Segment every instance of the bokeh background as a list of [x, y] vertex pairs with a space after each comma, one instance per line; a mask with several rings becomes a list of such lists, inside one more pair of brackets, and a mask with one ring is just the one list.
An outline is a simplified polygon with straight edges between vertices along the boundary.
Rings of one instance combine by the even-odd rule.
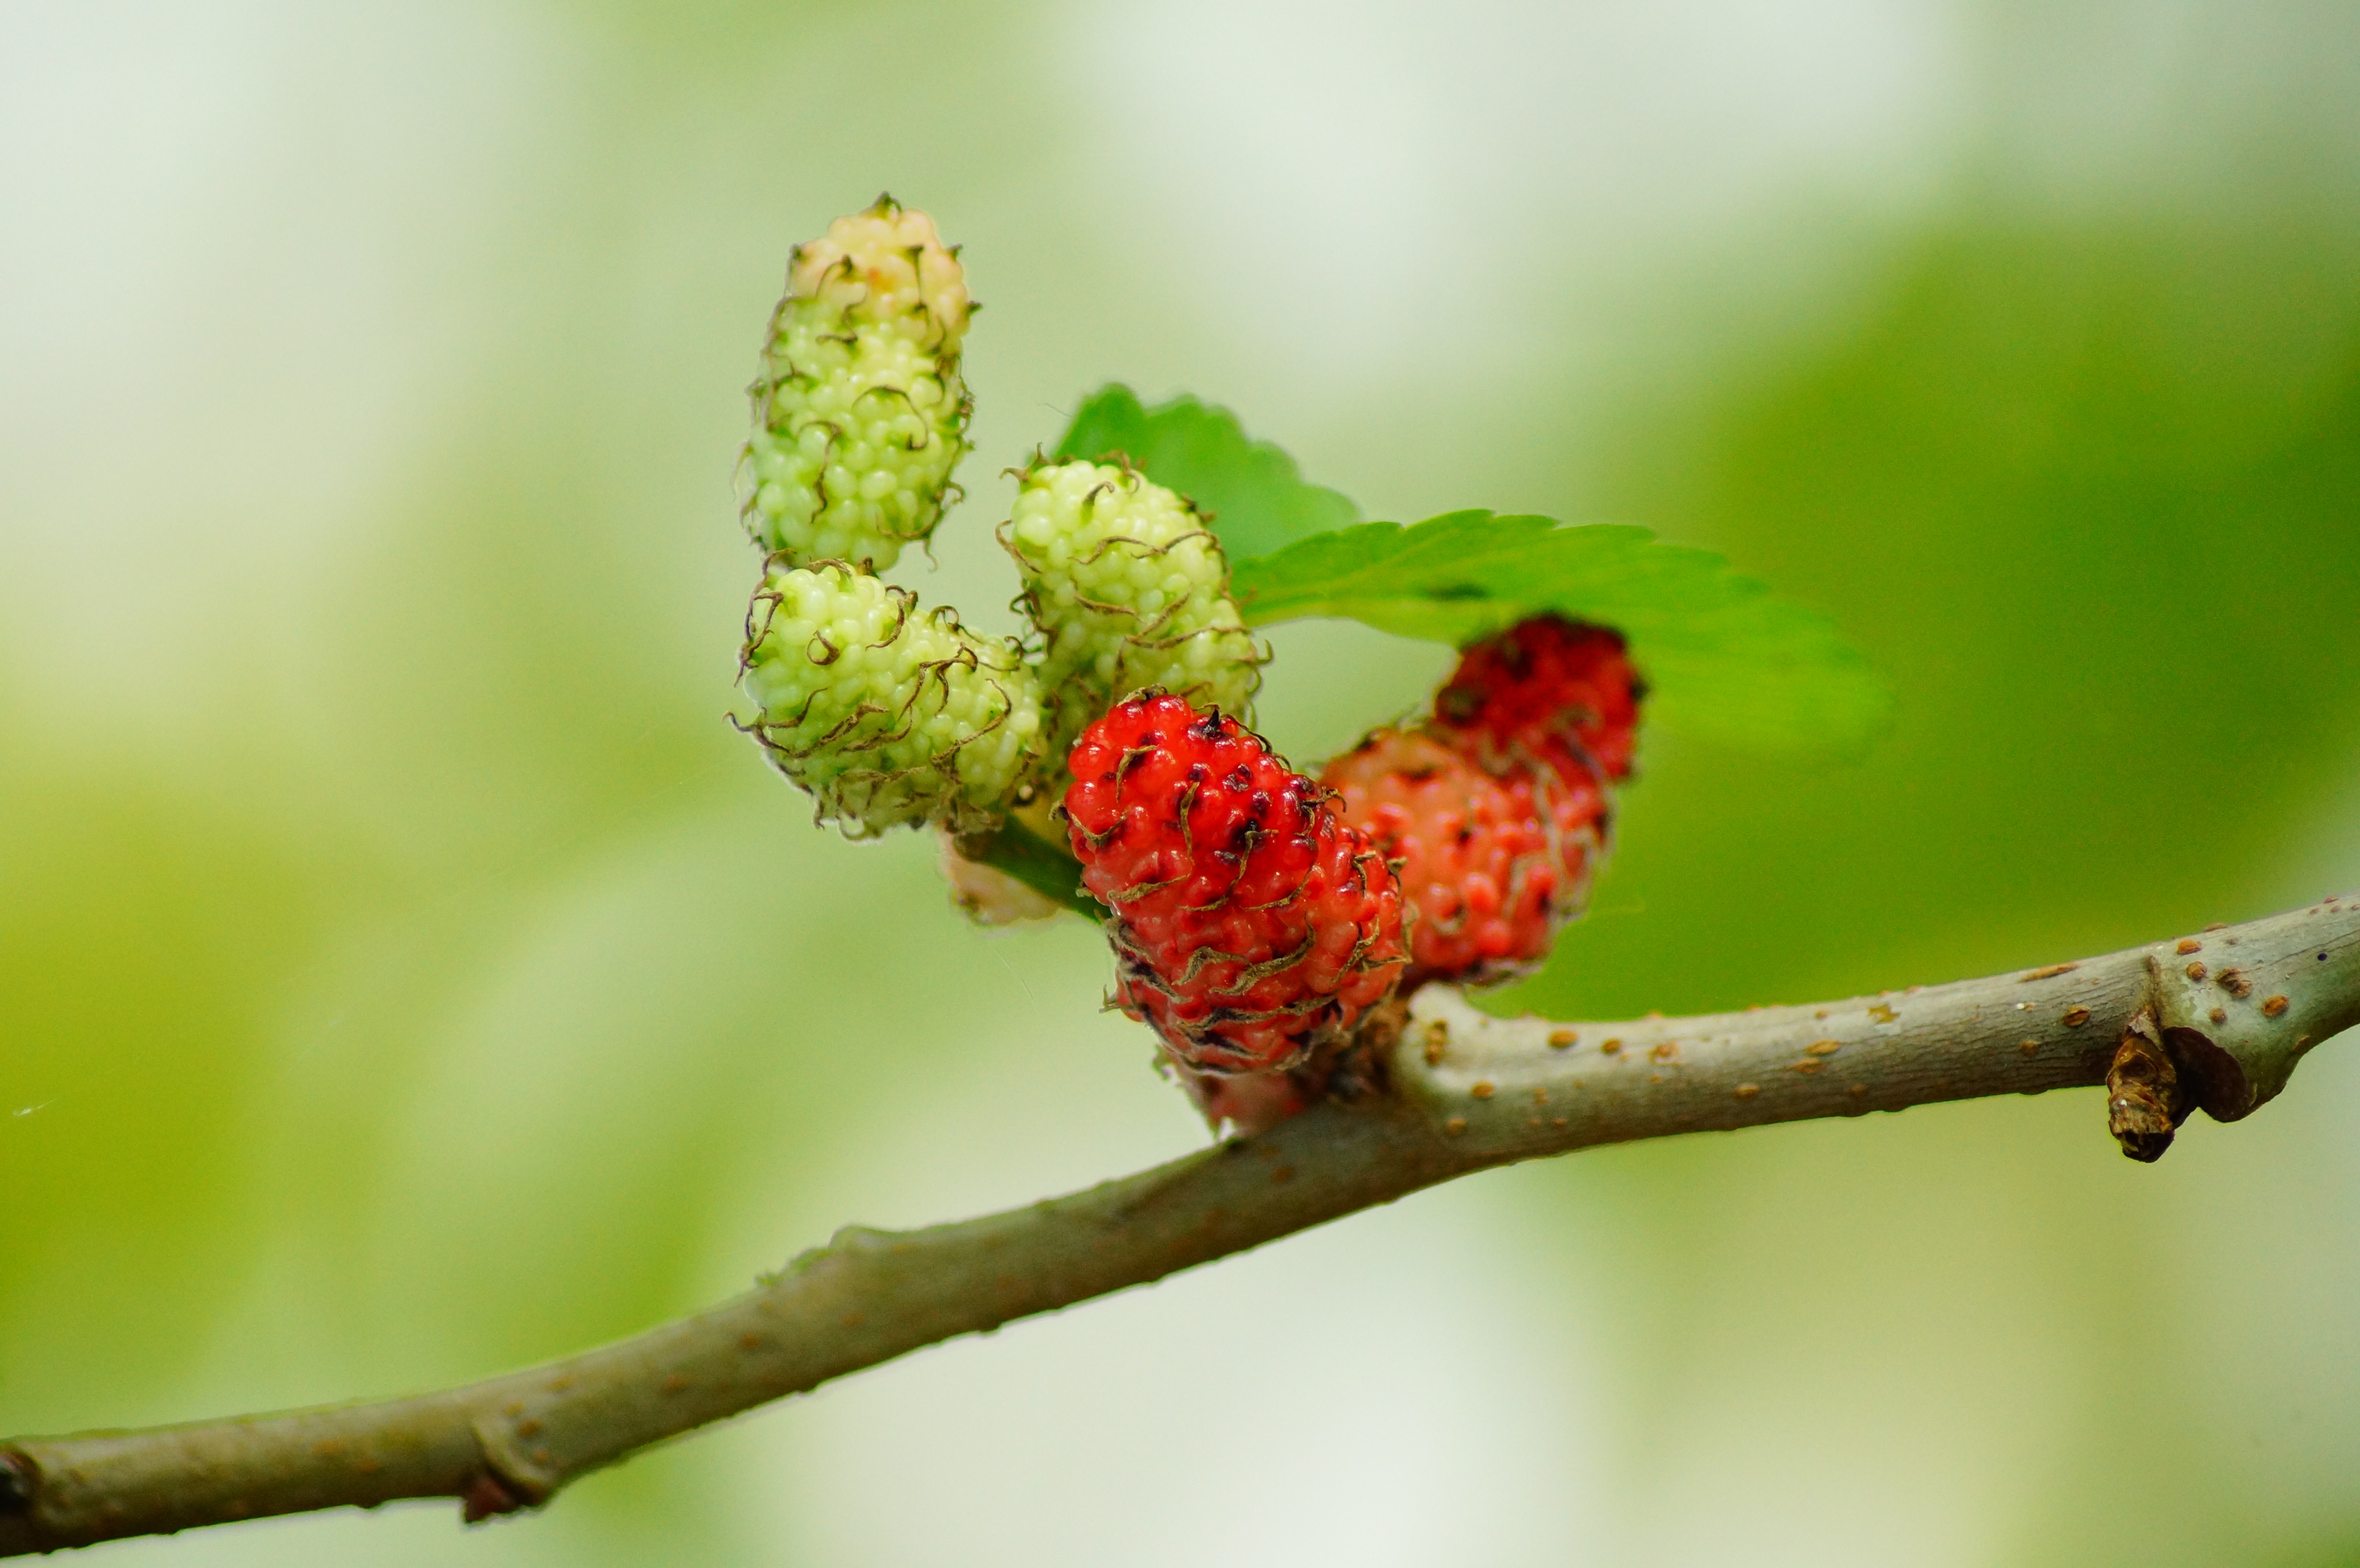
[[[1590, 1017], [1808, 999], [2055, 960], [2266, 912], [2360, 881], [2360, 12], [2339, 1], [1694, 0], [853, 4], [14, 0], [0, 5], [0, 1431], [67, 1431], [420, 1388], [580, 1348], [728, 1294], [844, 1222], [923, 1224], [1086, 1184], [1202, 1142], [1132, 1026], [1098, 1013], [1105, 952], [1081, 921], [993, 936], [951, 915], [923, 841], [845, 844], [722, 724], [752, 559], [730, 489], [758, 340], [792, 244], [888, 188], [964, 243], [978, 298], [972, 498], [902, 578], [997, 627], [1014, 583], [989, 539], [1016, 463], [1104, 378], [1223, 401], [1379, 517], [1472, 506], [1639, 522], [1710, 547], [1833, 616], [1892, 678], [1896, 722], [1864, 757], [1758, 757], [1655, 732], [1593, 916], [1506, 1006]], [[2195, 1127], [2157, 1169], [2120, 1158], [2093, 1091], [1612, 1149], [1470, 1181], [1147, 1290], [918, 1355], [585, 1480], [547, 1516], [464, 1532], [442, 1507], [269, 1523], [93, 1552], [106, 1564], [2248, 1564], [2360, 1563], [2360, 1051], [2344, 1041], [2248, 1124]], [[1419, 701], [1447, 656], [1351, 627], [1283, 627], [1262, 719], [1299, 761]]]

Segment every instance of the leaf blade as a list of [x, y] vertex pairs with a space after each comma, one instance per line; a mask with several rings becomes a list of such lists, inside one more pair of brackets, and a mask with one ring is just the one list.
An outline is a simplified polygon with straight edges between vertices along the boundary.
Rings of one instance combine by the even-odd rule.
[[1308, 616], [1347, 617], [1395, 635], [1462, 646], [1531, 615], [1548, 612], [1613, 626], [1626, 636], [1669, 725], [1774, 751], [1816, 746], [1859, 747], [1883, 726], [1890, 698], [1881, 680], [1824, 615], [1779, 597], [1711, 551], [1663, 542], [1644, 528], [1604, 524], [1561, 527], [1547, 517], [1450, 513], [1413, 526], [1374, 522], [1315, 536], [1270, 554], [1232, 563], [1232, 584], [1249, 624], [1260, 626]]

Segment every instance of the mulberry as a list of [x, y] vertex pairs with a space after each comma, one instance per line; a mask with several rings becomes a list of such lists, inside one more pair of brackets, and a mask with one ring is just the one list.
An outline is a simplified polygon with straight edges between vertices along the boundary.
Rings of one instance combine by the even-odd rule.
[[1568, 782], [1583, 778], [1601, 783], [1622, 779], [1630, 772], [1642, 687], [1632, 669], [1622, 636], [1610, 629], [1545, 615], [1523, 621], [1505, 632], [1465, 648], [1457, 670], [1435, 698], [1435, 718], [1455, 741], [1493, 761], [1519, 757], [1545, 761]]
[[1013, 640], [978, 637], [964, 629], [947, 608], [921, 614], [912, 594], [837, 561], [801, 569], [773, 563], [749, 610], [741, 683], [760, 711], [747, 727], [781, 771], [814, 796], [820, 821], [836, 821], [850, 837], [870, 837], [894, 825], [929, 822], [963, 833], [995, 824], [1033, 757], [1042, 724], [1038, 690]]
[[1126, 468], [1078, 462], [1035, 465], [1026, 473], [1001, 541], [1019, 564], [1025, 585], [1021, 602], [1043, 634], [1038, 675], [1053, 713], [1050, 756], [1054, 756], [1117, 698], [1153, 686], [1204, 707], [1245, 714], [1258, 684], [1262, 653], [1229, 594], [1226, 557], [1205, 520], [1183, 497]]
[[788, 291], [772, 318], [761, 374], [752, 387], [758, 429], [745, 453], [754, 486], [744, 514], [755, 541], [793, 564], [839, 558], [881, 572], [894, 564], [903, 545], [928, 536], [956, 493], [950, 475], [965, 452], [970, 399], [960, 375], [960, 344], [972, 310], [960, 262], [941, 242], [930, 217], [881, 198], [870, 210], [835, 221], [824, 238], [797, 247], [790, 266]]
[[1219, 712], [1201, 712], [1178, 696], [1150, 692], [1124, 701], [1087, 728], [1069, 756], [1074, 779], [1063, 800], [1085, 887], [1112, 912], [1107, 925], [1119, 966], [1113, 1003], [1152, 1027], [1178, 1065], [1200, 1073], [1273, 1073], [1302, 1063], [1317, 1046], [1338, 1039], [1393, 990], [1407, 962], [1401, 892], [1384, 859], [1360, 833], [1340, 822], [1325, 789], [1275, 758], [1258, 737]]
[[1605, 845], [1609, 807], [1602, 789], [1586, 776], [1569, 781], [1550, 769], [1522, 762], [1502, 762], [1496, 772], [1428, 733], [1382, 729], [1327, 766], [1321, 781], [1338, 793], [1343, 816], [1394, 864], [1404, 896], [1415, 914], [1405, 988], [1434, 979], [1485, 984], [1524, 971], [1545, 957], [1557, 930], [1579, 913]]

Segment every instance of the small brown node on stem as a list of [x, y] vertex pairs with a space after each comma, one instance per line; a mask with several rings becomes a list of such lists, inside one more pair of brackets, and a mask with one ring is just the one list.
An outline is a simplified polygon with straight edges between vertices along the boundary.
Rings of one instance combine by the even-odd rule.
[[1742, 1100], [1753, 1098], [1760, 1094], [1761, 1090], [1758, 1083], [1748, 1082], [1734, 1085], [1733, 1094], [1735, 1097]]
[[1472, 1097], [1480, 1100], [1490, 1099], [1495, 1092], [1495, 1085], [1489, 1080], [1477, 1081], [1469, 1090]]
[[2107, 1073], [2109, 1127], [2128, 1158], [2152, 1163], [2169, 1148], [2177, 1125], [2188, 1109], [2189, 1096], [2172, 1060], [2164, 1048], [2150, 1008], [2142, 1007], [2125, 1026], [2122, 1039]]
[[2192, 981], [2202, 981], [2208, 974], [2207, 966], [2202, 961], [2189, 963], [2185, 969], [2186, 976]]
[[2039, 1049], [2039, 1041], [2035, 1039], [2026, 1039], [2020, 1042], [2019, 1049], [2026, 1056], [2029, 1057], [2037, 1054]]
[[2242, 999], [2249, 995], [2252, 988], [2251, 983], [2243, 968], [2230, 967], [2220, 970], [2215, 982], [2234, 996]]
[[2226, 1023], [2227, 1014], [2224, 1008], [2215, 1007], [2210, 1010], [2208, 1017], [2211, 1022], [2216, 1025]]
[[1556, 1029], [1548, 1035], [1546, 1043], [1551, 1050], [1564, 1050], [1571, 1048], [1578, 1043], [1579, 1038], [1577, 1031], [1569, 1029]]
[[1448, 1136], [1460, 1136], [1466, 1131], [1468, 1124], [1464, 1117], [1454, 1116], [1447, 1120], [1444, 1129]]
[[2209, 932], [2220, 931], [2227, 929], [2227, 922], [2212, 922], [2202, 928], [2204, 931]]
[[1805, 1047], [1806, 1054], [1816, 1057], [1830, 1056], [1841, 1049], [1841, 1041], [1822, 1039], [1812, 1042]]
[[460, 1496], [464, 1523], [474, 1524], [496, 1516], [515, 1512], [522, 1508], [526, 1504], [497, 1475], [486, 1470], [473, 1477]]
[[1424, 1061], [1430, 1066], [1438, 1065], [1444, 1056], [1448, 1041], [1448, 1030], [1446, 1023], [1439, 1019], [1429, 1022], [1424, 1033], [1423, 1049]]
[[2183, 938], [2177, 942], [2175, 951], [2181, 955], [2191, 954], [2201, 951], [2202, 943], [2195, 938]]
[[1622, 1041], [1617, 1038], [1610, 1038], [1602, 1041], [1599, 1049], [1601, 1053], [1611, 1055], [1618, 1053], [1622, 1048]]
[[1878, 1022], [1890, 1024], [1897, 1021], [1897, 1013], [1890, 1007], [1881, 1002], [1870, 1007], [1867, 1010], [1868, 1016]]
[[2021, 977], [2020, 983], [2026, 983], [2056, 977], [2072, 972], [2080, 966], [2077, 963], [2064, 963], [2040, 967], [2029, 972]]
[[2287, 1011], [2289, 1005], [2289, 998], [2284, 995], [2273, 995], [2265, 1000], [2262, 1006], [2262, 1010], [2266, 1018], [2276, 1018]]
[[1666, 1040], [1658, 1043], [1650, 1049], [1649, 1054], [1652, 1059], [1658, 1062], [1668, 1062], [1677, 1059], [1679, 1051], [1676, 1041]]
[[2061, 1017], [2061, 1021], [2067, 1028], [2078, 1028], [2087, 1023], [2092, 1016], [2089, 1007], [2077, 1005], [2067, 1009]]

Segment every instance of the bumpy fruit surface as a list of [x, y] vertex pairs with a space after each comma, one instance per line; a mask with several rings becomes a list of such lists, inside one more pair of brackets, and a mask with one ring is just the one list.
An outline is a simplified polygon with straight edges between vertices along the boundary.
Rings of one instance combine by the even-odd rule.
[[773, 563], [749, 610], [742, 685], [760, 711], [748, 726], [781, 771], [815, 796], [818, 820], [836, 822], [849, 836], [869, 837], [895, 825], [931, 822], [965, 833], [995, 823], [1038, 744], [1041, 720], [1038, 691], [1012, 640], [983, 638], [966, 631], [948, 609], [922, 613], [912, 594], [836, 561], [804, 569]]
[[1390, 993], [1406, 964], [1402, 897], [1388, 866], [1362, 834], [1340, 822], [1322, 787], [1290, 769], [1237, 721], [1168, 694], [1148, 694], [1124, 701], [1086, 730], [1069, 757], [1074, 779], [1064, 799], [1071, 844], [1083, 867], [1083, 885], [1113, 912], [1107, 925], [1117, 956], [1116, 1004], [1152, 1027], [1178, 1064], [1200, 1073], [1267, 1073], [1292, 1067], [1342, 1033]]
[[1522, 972], [1545, 957], [1557, 929], [1579, 913], [1604, 846], [1608, 808], [1603, 792], [1590, 779], [1568, 784], [1549, 768], [1506, 763], [1497, 774], [1430, 734], [1382, 729], [1327, 766], [1321, 781], [1338, 793], [1345, 820], [1366, 833], [1379, 851], [1395, 863], [1404, 896], [1415, 912], [1406, 985], [1435, 978], [1481, 984]]
[[1039, 675], [1053, 714], [1053, 747], [1068, 742], [1118, 698], [1150, 686], [1230, 713], [1244, 713], [1258, 685], [1261, 651], [1229, 594], [1226, 558], [1205, 521], [1183, 497], [1126, 468], [1077, 462], [1036, 465], [1026, 473], [1002, 539], [1024, 576], [1023, 604], [1044, 637]]
[[1437, 724], [1455, 732], [1452, 739], [1490, 760], [1518, 757], [1545, 761], [1566, 779], [1619, 780], [1630, 772], [1641, 689], [1628, 659], [1622, 637], [1609, 629], [1546, 615], [1524, 620], [1502, 634], [1470, 646], [1434, 702]]
[[960, 374], [960, 346], [971, 310], [961, 263], [939, 240], [931, 218], [881, 199], [873, 208], [834, 223], [824, 238], [798, 247], [790, 265], [788, 291], [773, 317], [760, 376], [753, 387], [758, 430], [746, 452], [753, 485], [745, 521], [757, 542], [793, 564], [831, 558], [890, 568], [905, 543], [926, 537], [941, 519], [955, 467], [964, 452], [970, 400]]

